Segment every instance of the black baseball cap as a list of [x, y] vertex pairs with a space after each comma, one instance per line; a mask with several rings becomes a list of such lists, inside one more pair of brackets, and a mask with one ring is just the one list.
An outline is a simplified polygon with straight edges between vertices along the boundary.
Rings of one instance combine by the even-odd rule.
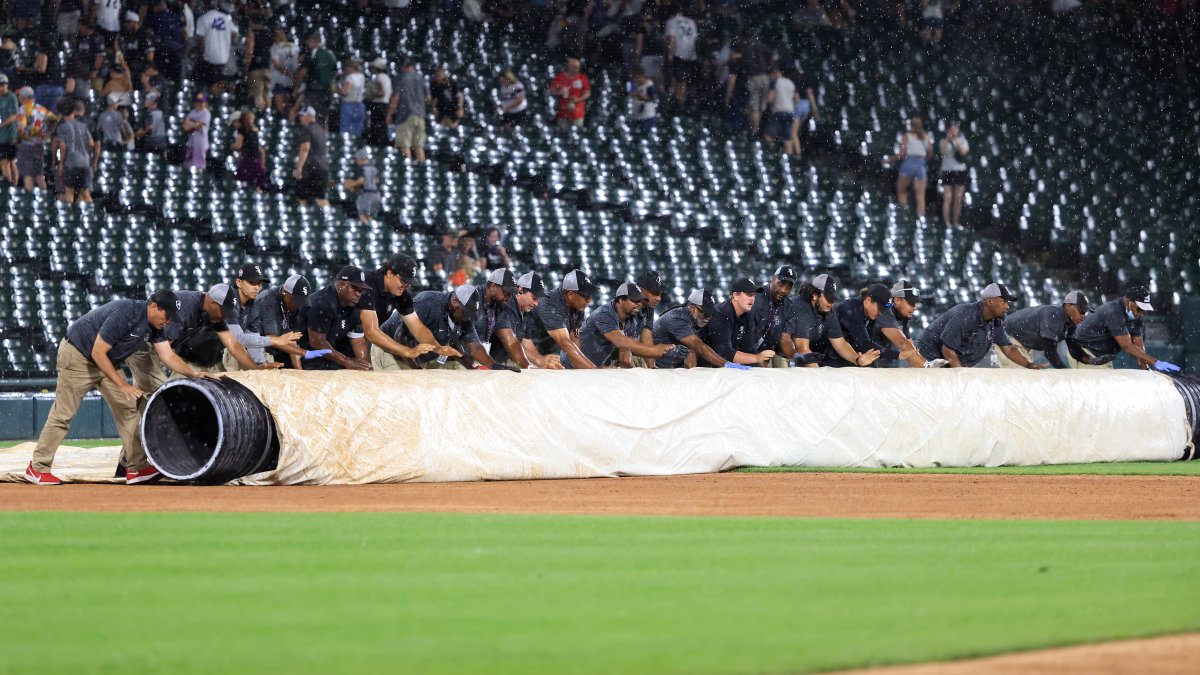
[[1091, 312], [1090, 303], [1082, 291], [1075, 290], [1068, 293], [1064, 300], [1064, 304], [1070, 304], [1075, 305], [1080, 312], [1084, 314]]
[[627, 297], [631, 302], [640, 302], [646, 299], [638, 285], [632, 282], [625, 282], [620, 285], [617, 290], [615, 296], [617, 298]]
[[482, 293], [478, 288], [470, 284], [464, 284], [457, 287], [453, 292], [454, 297], [458, 299], [463, 306], [467, 321], [476, 322], [478, 319], [482, 304]]
[[837, 280], [832, 275], [826, 274], [821, 274], [813, 278], [812, 284], [816, 290], [826, 297], [829, 301], [835, 303], [840, 300]]
[[797, 278], [797, 274], [792, 266], [786, 264], [780, 266], [773, 275], [779, 282], [789, 282], [794, 284]]
[[516, 291], [517, 285], [517, 281], [508, 269], [502, 268], [489, 273], [488, 282], [500, 286], [505, 292], [510, 294]]
[[259, 265], [248, 262], [241, 267], [237, 275], [237, 279], [257, 284], [269, 283], [269, 278], [264, 275]]
[[655, 270], [648, 270], [638, 277], [636, 281], [637, 285], [642, 291], [655, 294], [661, 294], [664, 290], [664, 285], [660, 274]]
[[177, 322], [181, 306], [181, 302], [176, 294], [171, 289], [159, 289], [149, 297], [149, 301], [152, 302], [166, 313], [168, 318], [172, 322]]
[[705, 314], [710, 316], [715, 312], [716, 306], [715, 300], [710, 292], [704, 289], [697, 289], [692, 291], [688, 298], [688, 303], [696, 306]]
[[302, 307], [306, 306], [311, 289], [311, 285], [305, 277], [297, 274], [289, 277], [282, 286], [282, 290], [291, 295], [293, 303], [298, 307]]
[[891, 286], [890, 292], [892, 298], [903, 298], [911, 303], [916, 303], [920, 299], [919, 290], [912, 286], [908, 279], [901, 279]]
[[517, 281], [518, 286], [527, 290], [532, 293], [535, 297], [540, 298], [544, 296], [546, 292], [546, 287], [541, 275], [533, 271], [529, 271], [522, 275]]
[[985, 300], [990, 298], [999, 297], [1010, 302], [1018, 300], [1019, 296], [1013, 293], [1002, 284], [997, 282], [994, 282], [985, 287], [981, 294], [981, 299]]
[[236, 304], [237, 292], [227, 284], [223, 283], [219, 283], [211, 287], [207, 293], [208, 296], [221, 307], [224, 318], [228, 320], [236, 309]]
[[731, 288], [731, 293], [739, 293], [754, 294], [759, 290], [759, 286], [754, 282], [747, 278], [743, 278], [734, 282]]
[[364, 289], [369, 287], [365, 280], [364, 274], [361, 268], [353, 266], [345, 266], [340, 270], [336, 276], [336, 280], [348, 282], [350, 285]]
[[409, 256], [404, 254], [395, 254], [388, 259], [384, 264], [382, 269], [386, 272], [389, 271], [399, 276], [407, 283], [411, 284], [416, 278], [416, 272], [417, 264], [415, 260]]
[[1144, 286], [1132, 286], [1125, 289], [1124, 297], [1134, 302], [1144, 311], [1154, 311], [1153, 307], [1150, 301], [1150, 290]]
[[591, 298], [596, 292], [598, 288], [587, 276], [584, 272], [577, 270], [573, 270], [564, 277], [561, 288], [562, 286], [562, 290], [575, 292], [584, 297]]
[[871, 298], [880, 308], [892, 306], [892, 292], [888, 287], [882, 284], [876, 283], [868, 287], [867, 292], [867, 297]]

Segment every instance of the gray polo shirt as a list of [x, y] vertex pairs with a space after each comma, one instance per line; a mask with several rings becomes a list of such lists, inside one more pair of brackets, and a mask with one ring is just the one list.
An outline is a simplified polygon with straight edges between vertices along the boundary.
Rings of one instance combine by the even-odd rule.
[[840, 322], [833, 311], [823, 314], [817, 311], [813, 304], [798, 296], [794, 296], [790, 301], [792, 305], [784, 331], [793, 338], [808, 339], [811, 353], [826, 353], [831, 351], [829, 339], [844, 337]]
[[298, 312], [294, 313], [288, 312], [284, 306], [281, 288], [273, 287], [262, 291], [253, 305], [256, 311], [248, 323], [248, 329], [265, 336], [276, 336], [297, 330]]
[[[481, 342], [473, 322], [455, 323], [449, 314], [448, 307], [452, 292], [424, 291], [416, 295], [413, 301], [416, 314], [440, 345], [451, 346], [463, 352], [462, 345]], [[416, 346], [419, 342], [408, 330], [400, 312], [394, 312], [380, 328], [397, 341], [410, 347]], [[428, 353], [419, 357], [420, 362], [434, 361], [439, 355], [432, 353]]]
[[206, 293], [199, 291], [178, 291], [177, 296], [180, 303], [179, 320], [171, 322], [156, 338], [151, 338], [152, 342], [168, 341], [174, 342], [186, 335], [206, 326], [210, 326], [215, 332], [225, 332], [229, 330], [225, 320], [215, 323], [210, 321], [207, 314], [203, 310], [203, 303]]
[[261, 364], [266, 362], [265, 348], [270, 346], [270, 339], [262, 334], [261, 305], [257, 299], [245, 305], [241, 305], [240, 298], [235, 294], [235, 302], [237, 310], [232, 317], [228, 317], [226, 322], [235, 339], [244, 346], [252, 360], [256, 363]]
[[[634, 322], [631, 318], [622, 323], [616, 308], [614, 299], [593, 311], [584, 322], [580, 332], [580, 348], [584, 355], [596, 365], [603, 365], [613, 358], [617, 350], [616, 346], [605, 337], [605, 333], [615, 330], [627, 335], [626, 331], [629, 324]], [[568, 359], [563, 359], [564, 368], [571, 368]]]
[[527, 316], [520, 309], [515, 296], [509, 298], [508, 302], [497, 309], [491, 334], [486, 339], [490, 344], [489, 354], [495, 362], [503, 364], [512, 357], [503, 344], [495, 335], [500, 329], [510, 329], [518, 343], [525, 338]]
[[400, 72], [393, 87], [398, 100], [396, 115], [393, 119], [394, 123], [401, 124], [410, 117], [415, 116], [424, 118], [426, 114], [426, 99], [429, 95], [429, 90], [425, 78], [417, 71]]
[[68, 341], [90, 361], [93, 347], [98, 336], [110, 345], [108, 359], [117, 365], [160, 334], [150, 326], [146, 314], [148, 302], [129, 299], [119, 299], [107, 303], [90, 311], [69, 325], [67, 332]]
[[690, 353], [690, 348], [683, 346], [682, 340], [690, 336], [698, 334], [699, 328], [689, 311], [687, 305], [673, 308], [666, 312], [654, 322], [652, 333], [654, 344], [677, 344], [677, 348], [656, 359], [655, 364], [656, 368], [670, 369], [681, 367], [685, 359]]
[[1059, 343], [1071, 333], [1073, 327], [1066, 319], [1063, 308], [1057, 305], [1043, 305], [1043, 306], [1024, 308], [1007, 316], [1004, 322], [1006, 331], [1011, 339], [1015, 340], [1028, 349], [1046, 352], [1055, 351]]
[[1103, 304], [1090, 314], [1086, 316], [1081, 324], [1075, 330], [1073, 340], [1093, 354], [1099, 356], [1119, 354], [1122, 350], [1114, 338], [1117, 336], [1144, 337], [1144, 325], [1142, 319], [1129, 319], [1126, 313], [1123, 298], [1118, 298]]
[[527, 326], [528, 332], [527, 336], [536, 346], [540, 354], [545, 355], [557, 353], [561, 348], [549, 333], [558, 329], [566, 329], [571, 336], [577, 338], [584, 321], [584, 312], [569, 308], [565, 299], [565, 292], [560, 288], [547, 293], [541, 301], [537, 308], [532, 311]]
[[939, 317], [920, 334], [917, 345], [922, 356], [928, 360], [943, 358], [941, 350], [943, 345], [956, 352], [962, 365], [968, 367], [978, 364], [989, 354], [993, 345], [1008, 346], [1011, 342], [1005, 330], [1004, 320], [1001, 316], [985, 323], [982, 317], [982, 301], [956, 305]]
[[88, 150], [88, 143], [90, 139], [90, 133], [85, 123], [77, 119], [70, 119], [59, 124], [55, 131], [55, 137], [65, 145], [65, 156], [64, 165], [69, 168], [76, 169], [90, 168], [91, 162], [91, 154]]
[[316, 122], [309, 124], [301, 125], [297, 131], [297, 146], [309, 142], [309, 149], [303, 169], [304, 172], [315, 170], [329, 172], [330, 162], [328, 154], [328, 132]]

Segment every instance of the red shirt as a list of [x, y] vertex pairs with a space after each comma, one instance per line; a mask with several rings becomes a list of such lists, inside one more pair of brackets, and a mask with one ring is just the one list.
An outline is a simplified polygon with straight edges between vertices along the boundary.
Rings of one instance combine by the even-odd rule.
[[[587, 76], [581, 73], [575, 75], [571, 75], [565, 72], [559, 72], [550, 85], [551, 93], [558, 99], [556, 108], [557, 118], [570, 120], [583, 119], [585, 115], [585, 101], [571, 102], [570, 98], [578, 98], [590, 91], [590, 84]], [[561, 97], [560, 89], [569, 89], [568, 97]]]

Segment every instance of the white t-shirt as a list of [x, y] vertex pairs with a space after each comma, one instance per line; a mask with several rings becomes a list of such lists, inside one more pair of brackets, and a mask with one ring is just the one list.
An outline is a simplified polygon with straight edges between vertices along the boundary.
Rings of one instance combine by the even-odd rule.
[[96, 15], [96, 22], [100, 29], [110, 32], [116, 32], [120, 31], [121, 0], [94, 0], [97, 6]]
[[664, 35], [674, 39], [671, 55], [676, 58], [688, 61], [695, 61], [697, 57], [695, 46], [698, 31], [695, 21], [683, 15], [677, 15], [665, 22]]
[[941, 171], [964, 171], [968, 168], [965, 163], [957, 160], [951, 146], [951, 142], [957, 147], [958, 153], [964, 155], [969, 152], [969, 145], [965, 138], [960, 134], [957, 138], [952, 141], [947, 138], [943, 138], [938, 145], [942, 156], [941, 163]]
[[363, 101], [366, 82], [365, 77], [362, 73], [351, 73], [344, 76], [342, 80], [343, 85], [348, 85], [348, 93], [341, 97], [342, 103], [360, 103]]
[[[524, 85], [520, 82], [504, 85], [500, 88], [500, 99], [502, 104], [506, 106], [519, 96], [524, 97], [525, 91]], [[506, 114], [511, 114], [521, 112], [527, 109], [528, 105], [528, 100], [523, 97], [521, 103], [506, 112]]]
[[204, 58], [207, 63], [218, 65], [225, 65], [229, 60], [232, 49], [232, 36], [238, 33], [237, 25], [229, 15], [217, 9], [213, 9], [205, 13], [197, 20], [196, 31], [197, 35], [204, 38]]
[[284, 42], [271, 45], [270, 52], [271, 63], [269, 73], [269, 80], [272, 86], [291, 87], [294, 79], [288, 74], [295, 72], [298, 66], [299, 53], [297, 46]]
[[374, 103], [389, 103], [393, 92], [391, 77], [387, 72], [377, 72], [372, 75], [373, 86], [376, 94], [370, 101]]
[[651, 96], [650, 100], [643, 100], [632, 95], [630, 97], [630, 101], [632, 109], [632, 116], [634, 120], [638, 121], [656, 118], [657, 112], [657, 103], [653, 81], [647, 78], [645, 82], [634, 88], [632, 93], [647, 95]]
[[796, 91], [795, 85], [789, 78], [781, 76], [773, 81], [770, 86], [775, 95], [771, 106], [772, 112], [781, 113], [793, 114], [795, 106], [794, 98]]

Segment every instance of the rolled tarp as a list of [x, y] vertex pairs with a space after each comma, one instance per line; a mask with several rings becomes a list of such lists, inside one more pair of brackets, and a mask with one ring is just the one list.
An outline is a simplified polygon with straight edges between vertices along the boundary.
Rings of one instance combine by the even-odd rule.
[[[705, 369], [667, 371], [611, 370], [560, 372], [409, 371], [389, 373], [268, 371], [229, 374], [226, 379], [239, 383], [259, 401], [277, 426], [278, 465], [242, 479], [249, 484], [347, 484], [422, 481], [430, 482], [706, 473], [747, 466], [872, 467], [953, 467], [1178, 460], [1194, 449], [1193, 424], [1184, 395], [1170, 377], [1144, 371], [1023, 371], [996, 369], [805, 369], [736, 371]], [[146, 433], [147, 453], [161, 470], [157, 436]], [[160, 391], [151, 402], [169, 403]], [[195, 406], [209, 399], [189, 396]], [[194, 458], [184, 469], [206, 463]]]

